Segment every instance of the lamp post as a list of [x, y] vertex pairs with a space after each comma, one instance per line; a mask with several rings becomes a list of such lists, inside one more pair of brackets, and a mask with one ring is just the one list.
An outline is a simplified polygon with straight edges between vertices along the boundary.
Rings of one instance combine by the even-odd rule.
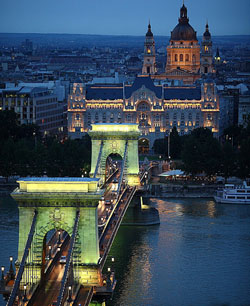
[[51, 255], [52, 249], [51, 245], [48, 246], [49, 250], [49, 255], [48, 253], [49, 259], [51, 259]]
[[27, 297], [27, 287], [28, 286], [24, 285], [24, 291], [23, 304], [25, 305], [28, 300]]
[[73, 301], [72, 298], [72, 288], [70, 285], [68, 288], [68, 297], [67, 302], [70, 303]]
[[170, 137], [172, 130], [173, 129], [170, 129], [168, 135], [167, 133], [168, 137], [168, 157], [170, 161]]
[[2, 274], [1, 279], [4, 280], [4, 271], [5, 267], [3, 266], [2, 265], [1, 270]]
[[61, 232], [59, 230], [58, 235], [58, 244], [61, 244]]
[[1, 276], [0, 287], [3, 291], [5, 287], [4, 272], [4, 266], [2, 266], [1, 268], [2, 274]]
[[14, 280], [15, 278], [14, 270], [13, 265], [13, 258], [14, 257], [10, 256], [10, 264], [9, 273], [8, 271], [11, 280]]

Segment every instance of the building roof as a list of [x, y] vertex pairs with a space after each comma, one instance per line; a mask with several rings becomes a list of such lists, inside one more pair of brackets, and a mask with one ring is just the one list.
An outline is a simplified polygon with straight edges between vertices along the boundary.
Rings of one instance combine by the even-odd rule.
[[155, 86], [152, 80], [149, 76], [145, 77], [143, 76], [139, 76], [141, 77], [136, 77], [136, 78], [132, 86], [126, 86], [125, 89], [125, 98], [130, 98], [133, 93], [134, 92], [139, 89], [143, 86], [148, 89], [154, 92], [158, 99], [162, 97], [162, 87], [160, 86]]
[[[123, 100], [123, 84], [87, 84], [86, 87], [86, 100]], [[194, 87], [195, 86], [189, 87], [191, 86], [176, 87], [164, 86], [164, 99], [169, 100], [201, 100], [201, 90], [200, 86]], [[144, 86], [147, 89], [155, 93], [156, 97], [160, 99], [162, 98], [162, 85], [155, 85], [152, 79], [148, 76], [138, 76], [132, 85], [125, 85], [124, 90], [125, 98], [127, 99], [131, 97], [133, 93]]]
[[192, 40], [197, 41], [196, 32], [193, 28], [189, 23], [189, 20], [187, 16], [187, 9], [184, 4], [180, 10], [180, 15], [179, 22], [172, 32], [171, 31], [171, 36], [170, 40], [178, 41], [183, 40], [194, 41]]
[[200, 100], [201, 98], [201, 88], [199, 87], [165, 87], [164, 90], [164, 99], [167, 100]]
[[86, 85], [86, 99], [89, 100], [112, 100], [123, 99], [123, 84], [114, 84], [110, 85], [102, 84], [96, 84], [92, 85], [88, 84], [90, 85]]
[[208, 22], [206, 25], [206, 29], [203, 35], [206, 40], [209, 40], [211, 37], [211, 33], [210, 35], [209, 29]]
[[24, 177], [26, 178], [22, 178], [18, 179], [18, 181], [22, 181], [43, 182], [80, 182], [90, 182], [99, 181], [99, 178], [78, 177]]
[[149, 22], [148, 26], [148, 30], [146, 34], [147, 37], [153, 37], [153, 34], [151, 30], [151, 25]]

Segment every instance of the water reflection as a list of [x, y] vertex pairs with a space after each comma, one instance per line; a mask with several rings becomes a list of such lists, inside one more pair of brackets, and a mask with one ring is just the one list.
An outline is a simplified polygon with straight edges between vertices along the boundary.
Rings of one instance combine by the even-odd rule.
[[[250, 257], [250, 207], [223, 205], [217, 205], [212, 199], [168, 199], [164, 200], [152, 199], [151, 202], [160, 212], [161, 225], [157, 229], [149, 227], [145, 229], [132, 228], [123, 232], [123, 241], [126, 245], [121, 246], [120, 252], [127, 252], [127, 258], [122, 257], [118, 259], [119, 281], [119, 289], [115, 292], [113, 301], [107, 305], [186, 305], [250, 305], [250, 293], [249, 289], [250, 279], [250, 271], [249, 267]], [[115, 252], [116, 244], [114, 244], [111, 252]]]

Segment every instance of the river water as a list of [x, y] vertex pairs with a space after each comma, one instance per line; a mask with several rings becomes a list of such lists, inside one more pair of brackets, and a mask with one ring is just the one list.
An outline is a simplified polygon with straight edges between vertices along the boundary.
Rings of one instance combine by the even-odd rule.
[[[128, 226], [122, 226], [119, 231], [112, 247], [105, 269], [110, 266], [115, 272], [118, 281], [113, 300], [108, 302], [107, 305], [136, 306], [153, 305], [180, 306], [184, 305], [245, 306], [250, 305], [250, 206], [216, 205], [212, 199], [151, 199], [151, 204], [159, 210], [161, 224], [157, 226], [144, 227]], [[11, 254], [16, 259], [18, 239], [18, 210], [14, 200], [5, 197], [0, 199], [0, 265], [8, 266], [8, 259]], [[115, 263], [111, 263], [111, 256], [115, 257]], [[1, 299], [0, 305], [6, 305]]]

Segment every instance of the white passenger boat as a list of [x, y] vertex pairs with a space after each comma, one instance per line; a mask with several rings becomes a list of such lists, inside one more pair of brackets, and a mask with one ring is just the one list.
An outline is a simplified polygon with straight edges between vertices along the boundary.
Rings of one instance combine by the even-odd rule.
[[223, 190], [217, 191], [216, 197], [215, 195], [214, 197], [215, 201], [219, 203], [230, 204], [250, 204], [250, 186], [245, 180], [242, 185], [225, 184], [225, 188]]

